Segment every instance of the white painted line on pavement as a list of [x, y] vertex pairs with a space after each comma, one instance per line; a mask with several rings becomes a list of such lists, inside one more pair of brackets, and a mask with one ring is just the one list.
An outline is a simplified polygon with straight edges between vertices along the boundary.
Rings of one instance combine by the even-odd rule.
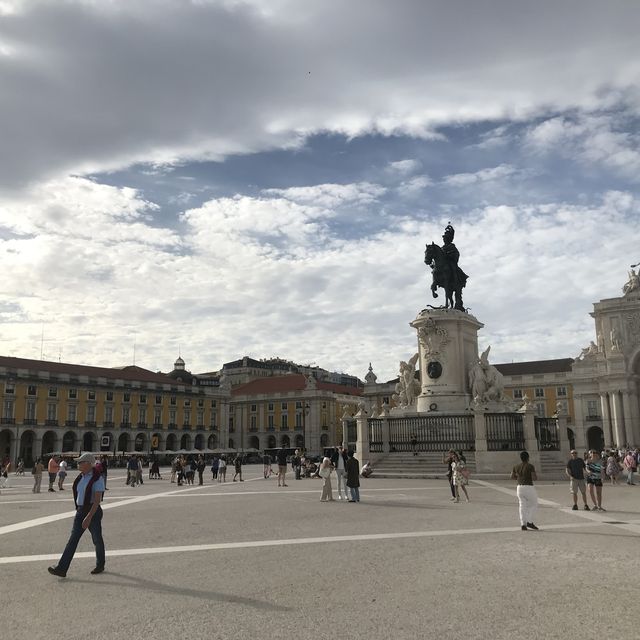
[[[0, 535], [11, 533], [29, 528], [35, 527], [68, 518], [74, 517], [76, 513], [75, 509], [72, 511], [38, 518], [0, 527]], [[117, 502], [107, 502], [102, 504], [102, 509], [105, 510], [151, 500], [166, 496], [174, 491], [126, 498]], [[195, 487], [180, 489], [181, 492], [191, 491], [202, 488], [199, 485]]]
[[[514, 533], [523, 534], [518, 527], [497, 527], [495, 528], [461, 529], [391, 533], [367, 534], [287, 539], [277, 539], [253, 541], [162, 547], [107, 550], [107, 558], [130, 556], [150, 555], [242, 549], [329, 543], [426, 538], [501, 533]], [[52, 554], [0, 557], [0, 565], [32, 562], [57, 560], [61, 554]], [[551, 530], [574, 529], [578, 527], [602, 526], [607, 523], [594, 521], [580, 525], [575, 523], [548, 525], [543, 530]], [[89, 552], [77, 552], [74, 557], [95, 559], [95, 551]], [[526, 536], [541, 535], [541, 533], [529, 531]]]
[[[630, 522], [625, 518], [625, 522], [616, 523], [621, 519], [615, 517], [615, 512], [611, 513], [591, 510], [589, 511], [579, 510], [575, 511], [556, 502], [544, 499], [538, 498], [538, 503], [557, 508], [561, 511], [574, 516], [593, 522], [597, 522], [635, 533], [640, 535], [640, 527], [638, 522]], [[516, 492], [507, 488], [498, 486], [486, 481], [474, 480], [478, 483], [502, 493], [504, 493], [516, 497]]]
[[[473, 482], [482, 486], [486, 487], [513, 497], [517, 498], [517, 494], [515, 489], [511, 489], [504, 487], [499, 486], [489, 482], [480, 480], [473, 480]], [[559, 508], [562, 506], [559, 503], [544, 499], [538, 497], [538, 503]]]

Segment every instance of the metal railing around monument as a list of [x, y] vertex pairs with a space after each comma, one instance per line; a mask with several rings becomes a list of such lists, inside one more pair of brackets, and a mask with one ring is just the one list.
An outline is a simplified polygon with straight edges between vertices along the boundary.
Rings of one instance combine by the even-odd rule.
[[507, 413], [493, 414], [487, 413], [485, 416], [487, 447], [488, 451], [500, 451], [521, 450], [525, 449], [524, 423], [522, 414], [515, 414]]
[[536, 417], [535, 418], [535, 433], [539, 450], [560, 450], [560, 442], [558, 426], [558, 422], [556, 418]]
[[417, 440], [416, 450], [421, 451], [445, 451], [449, 449], [464, 450], [473, 450], [475, 446], [475, 435], [473, 415], [452, 415], [450, 416], [426, 416], [406, 418], [389, 418], [389, 448], [391, 452], [412, 451], [411, 441], [414, 434]]
[[383, 427], [382, 429], [383, 421], [380, 419], [368, 419], [369, 441], [369, 450], [372, 452], [383, 452]]

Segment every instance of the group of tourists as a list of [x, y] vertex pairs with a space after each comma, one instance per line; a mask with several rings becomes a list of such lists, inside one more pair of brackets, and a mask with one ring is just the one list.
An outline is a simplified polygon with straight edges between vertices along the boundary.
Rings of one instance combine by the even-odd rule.
[[[640, 449], [627, 447], [623, 450], [611, 449], [606, 451], [590, 450], [580, 457], [577, 450], [572, 449], [566, 465], [566, 472], [573, 503], [571, 509], [578, 510], [578, 494], [582, 497], [583, 511], [607, 511], [602, 505], [603, 499], [603, 485], [608, 476], [612, 485], [618, 484], [617, 478], [624, 469], [627, 476], [627, 484], [635, 486], [634, 477], [640, 462]], [[517, 490], [522, 530], [533, 529], [539, 529], [532, 521], [537, 507], [537, 496], [533, 484], [537, 479], [535, 468], [529, 461], [529, 454], [524, 450], [520, 455], [521, 463], [513, 468], [511, 478], [517, 480]], [[589, 498], [592, 503], [589, 507]]]
[[623, 473], [626, 474], [626, 484], [631, 485], [635, 485], [634, 478], [640, 463], [640, 449], [636, 448], [625, 447], [620, 449], [615, 448], [602, 452], [601, 456], [605, 463], [605, 475], [609, 478], [611, 486], [619, 484], [619, 478]]

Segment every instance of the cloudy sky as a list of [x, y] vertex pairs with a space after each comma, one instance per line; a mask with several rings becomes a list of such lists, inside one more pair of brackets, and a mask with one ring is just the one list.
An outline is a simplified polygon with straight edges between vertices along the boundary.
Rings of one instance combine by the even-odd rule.
[[590, 313], [594, 301], [619, 295], [630, 263], [640, 262], [638, 223], [640, 216], [640, 4], [626, 1], [570, 0], [453, 2], [449, 0], [0, 0], [0, 353], [112, 367], [133, 362], [149, 369], [170, 370], [179, 351], [192, 372], [210, 371], [239, 356], [282, 357], [364, 377], [370, 361], [381, 380], [396, 376], [398, 362], [416, 351], [416, 336], [408, 323], [432, 300], [429, 269], [423, 263], [425, 242], [440, 241], [444, 226], [451, 219], [468, 282], [463, 301], [481, 322], [480, 347], [492, 346], [492, 362], [576, 356], [594, 335]]

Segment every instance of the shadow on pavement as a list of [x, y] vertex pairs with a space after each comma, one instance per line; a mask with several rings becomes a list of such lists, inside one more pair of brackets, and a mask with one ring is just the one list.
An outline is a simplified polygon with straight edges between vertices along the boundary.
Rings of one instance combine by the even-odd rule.
[[154, 581], [136, 576], [107, 571], [102, 575], [106, 578], [115, 577], [121, 580], [107, 580], [100, 578], [89, 580], [83, 579], [67, 578], [67, 582], [83, 584], [90, 584], [94, 587], [103, 586], [130, 587], [137, 590], [144, 590], [156, 593], [160, 593], [197, 598], [202, 600], [234, 603], [254, 608], [282, 612], [291, 612], [291, 608], [272, 604], [265, 601], [212, 591], [208, 591], [176, 586]]

